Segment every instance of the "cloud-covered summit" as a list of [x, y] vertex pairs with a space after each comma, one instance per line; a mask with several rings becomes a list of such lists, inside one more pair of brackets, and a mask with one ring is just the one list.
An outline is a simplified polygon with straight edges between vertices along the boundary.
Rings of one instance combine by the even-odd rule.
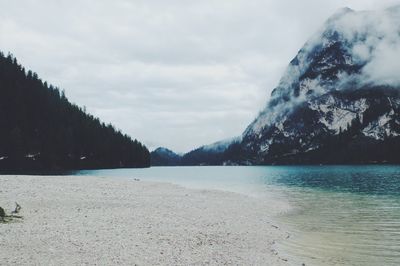
[[272, 93], [271, 99], [256, 120], [247, 130], [244, 135], [253, 129], [257, 132], [266, 126], [282, 119], [296, 106], [309, 99], [325, 93], [330, 90], [337, 90], [353, 88], [359, 88], [367, 85], [400, 87], [400, 76], [398, 72], [400, 68], [400, 9], [398, 5], [384, 10], [366, 11], [357, 12], [349, 8], [343, 8], [334, 13], [324, 24], [305, 44], [288, 66], [278, 85]]
[[280, 156], [294, 155], [327, 148], [334, 138], [346, 131], [350, 145], [355, 138], [363, 145], [374, 145], [380, 141], [400, 136], [400, 79], [398, 74], [400, 54], [400, 9], [395, 7], [389, 9], [374, 11], [354, 11], [350, 9], [341, 9], [328, 19], [321, 29], [316, 32], [305, 44], [290, 63], [265, 108], [244, 132], [242, 146], [260, 162]]

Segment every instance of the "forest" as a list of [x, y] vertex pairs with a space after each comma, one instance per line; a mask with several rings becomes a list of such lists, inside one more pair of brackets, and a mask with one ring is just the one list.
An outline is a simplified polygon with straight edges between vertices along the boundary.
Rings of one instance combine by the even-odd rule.
[[0, 51], [0, 171], [5, 172], [59, 171], [67, 170], [132, 167], [150, 167], [150, 155], [148, 149], [141, 143], [116, 129], [110, 124], [105, 124], [82, 108], [70, 102], [66, 97], [64, 92], [40, 79], [37, 74], [21, 66], [12, 54], [4, 55]]

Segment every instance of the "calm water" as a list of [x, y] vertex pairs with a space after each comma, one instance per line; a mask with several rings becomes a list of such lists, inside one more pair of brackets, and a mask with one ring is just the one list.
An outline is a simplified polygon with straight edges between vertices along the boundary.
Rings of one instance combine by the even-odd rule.
[[286, 256], [295, 265], [299, 265], [303, 262], [307, 265], [400, 265], [400, 166], [266, 166], [264, 167], [158, 167], [147, 169], [128, 169], [81, 171], [76, 174], [122, 177], [129, 177], [152, 181], [170, 182], [191, 188], [216, 189], [242, 193], [258, 197], [262, 200], [264, 196], [283, 197], [294, 206], [294, 210], [277, 218], [280, 222], [285, 224], [291, 234], [290, 238], [277, 244], [278, 250]]

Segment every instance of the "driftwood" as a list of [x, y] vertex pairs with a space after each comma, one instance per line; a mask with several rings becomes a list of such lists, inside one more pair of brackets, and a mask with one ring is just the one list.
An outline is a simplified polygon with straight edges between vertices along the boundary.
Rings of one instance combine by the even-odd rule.
[[15, 201], [16, 206], [14, 210], [15, 211], [10, 212], [13, 214], [15, 214], [19, 213], [20, 209], [21, 211], [21, 206], [16, 202]]
[[1, 206], [0, 209], [0, 220], [3, 221], [4, 221], [4, 220], [6, 216], [6, 214], [3, 208]]
[[23, 219], [23, 216], [18, 215], [14, 215], [19, 213], [21, 209], [21, 207], [17, 202], [15, 208], [11, 213], [11, 215], [7, 215], [5, 211], [1, 206], [0, 209], [0, 221], [4, 223], [10, 222], [15, 218], [19, 219]]

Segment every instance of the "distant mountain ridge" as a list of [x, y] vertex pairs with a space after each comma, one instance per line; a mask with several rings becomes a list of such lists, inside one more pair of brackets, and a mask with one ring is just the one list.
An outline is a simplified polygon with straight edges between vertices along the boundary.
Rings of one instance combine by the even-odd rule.
[[233, 152], [236, 143], [236, 146], [240, 141], [240, 137], [233, 138], [220, 141], [207, 145], [205, 145], [186, 153], [182, 155], [179, 155], [168, 149], [162, 147], [158, 148], [151, 153], [151, 166], [175, 166], [179, 165], [183, 166], [198, 165], [220, 165], [224, 162], [229, 164], [229, 159], [233, 156], [235, 152]]
[[22, 172], [84, 169], [130, 167], [150, 167], [150, 154], [146, 147], [136, 140], [132, 140], [129, 136], [123, 134], [111, 125], [106, 125], [98, 119], [87, 113], [81, 108], [69, 102], [63, 92], [41, 80], [36, 73], [24, 69], [12, 55], [5, 56], [0, 52], [0, 172]]
[[380, 11], [366, 11], [356, 12], [348, 8], [341, 9], [328, 19], [321, 29], [303, 46], [288, 66], [277, 87], [272, 91], [271, 96], [265, 107], [251, 124], [245, 130], [240, 141], [234, 143], [217, 153], [206, 151], [200, 148], [190, 152], [191, 156], [200, 158], [191, 162], [195, 164], [299, 164], [400, 163], [400, 5]]
[[181, 156], [172, 151], [168, 149], [163, 147], [160, 147], [155, 150], [151, 152], [151, 165], [154, 166], [176, 166], [181, 164]]
[[241, 137], [235, 137], [233, 138], [227, 139], [220, 141], [215, 142], [211, 144], [200, 147], [200, 149], [204, 150], [204, 151], [220, 153], [220, 152], [224, 152], [232, 143], [239, 142], [241, 141]]

